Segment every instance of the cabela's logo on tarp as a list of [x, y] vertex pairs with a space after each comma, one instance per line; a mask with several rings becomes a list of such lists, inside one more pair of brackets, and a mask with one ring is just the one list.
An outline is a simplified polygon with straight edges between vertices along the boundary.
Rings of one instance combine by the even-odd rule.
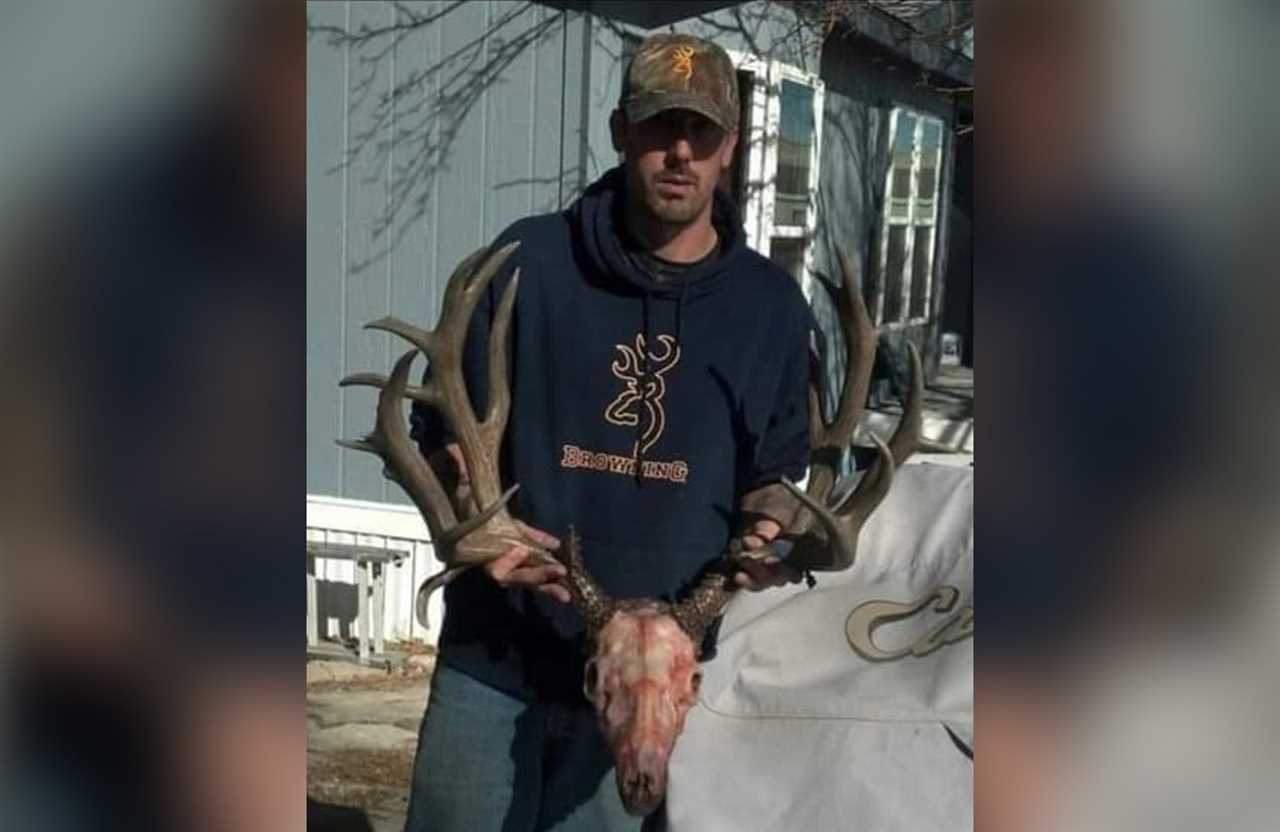
[[[911, 656], [920, 657], [928, 655], [946, 645], [958, 642], [973, 635], [973, 606], [969, 605], [954, 609], [961, 593], [955, 587], [943, 585], [937, 588], [923, 598], [905, 603], [886, 600], [875, 600], [866, 602], [853, 609], [846, 622], [846, 637], [853, 650], [870, 661], [888, 661]], [[911, 644], [892, 650], [887, 650], [878, 645], [874, 637], [876, 630], [890, 624], [903, 621], [924, 613], [930, 606], [933, 613], [951, 614], [937, 626]]]

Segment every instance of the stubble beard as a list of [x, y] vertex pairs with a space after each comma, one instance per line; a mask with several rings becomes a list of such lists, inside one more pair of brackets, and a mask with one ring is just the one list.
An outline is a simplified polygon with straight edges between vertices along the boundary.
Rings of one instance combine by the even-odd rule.
[[665, 199], [657, 191], [656, 186], [646, 191], [644, 204], [648, 214], [659, 223], [674, 226], [685, 226], [691, 223], [702, 213], [710, 199], [710, 195], [704, 196], [699, 194], [689, 199]]

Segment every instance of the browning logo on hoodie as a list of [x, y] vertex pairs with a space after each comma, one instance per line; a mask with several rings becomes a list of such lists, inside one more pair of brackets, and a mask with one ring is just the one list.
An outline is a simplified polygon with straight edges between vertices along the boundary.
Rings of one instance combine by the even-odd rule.
[[634, 346], [619, 344], [614, 347], [621, 356], [610, 365], [612, 374], [624, 383], [624, 389], [606, 408], [605, 419], [613, 425], [633, 427], [638, 425], [640, 407], [642, 402], [648, 417], [641, 439], [640, 453], [647, 451], [661, 436], [665, 428], [666, 418], [663, 402], [666, 390], [664, 376], [679, 362], [680, 350], [673, 335], [657, 335], [656, 341], [664, 347], [662, 353], [648, 352], [644, 334], [636, 334]]
[[608, 423], [621, 427], [635, 428], [643, 424], [643, 430], [630, 456], [585, 450], [575, 445], [566, 444], [562, 448], [561, 467], [571, 469], [586, 469], [634, 477], [639, 463], [641, 477], [648, 479], [660, 479], [680, 483], [688, 482], [689, 466], [685, 460], [664, 461], [641, 459], [642, 455], [661, 438], [666, 426], [666, 414], [663, 402], [666, 392], [666, 374], [679, 363], [681, 350], [674, 336], [665, 334], [658, 335], [655, 340], [661, 347], [660, 351], [649, 351], [644, 334], [636, 334], [633, 344], [615, 344], [618, 356], [610, 365], [611, 373], [623, 383], [623, 390], [605, 407], [604, 418]]

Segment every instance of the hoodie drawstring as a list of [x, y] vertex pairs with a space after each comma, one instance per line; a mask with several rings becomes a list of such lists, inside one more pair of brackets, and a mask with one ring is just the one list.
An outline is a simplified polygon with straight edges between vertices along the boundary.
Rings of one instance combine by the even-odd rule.
[[[642, 468], [644, 460], [644, 434], [647, 427], [644, 420], [650, 411], [648, 407], [643, 406], [647, 400], [653, 376], [648, 352], [653, 348], [653, 340], [650, 292], [643, 292], [642, 297], [642, 310], [643, 347], [640, 351], [640, 376], [641, 406], [637, 411], [635, 460], [636, 464], [635, 474], [638, 483], [643, 483]], [[688, 281], [682, 280], [678, 294], [675, 315], [675, 341], [674, 348], [678, 349], [682, 342], [683, 311], [685, 304]]]
[[648, 396], [651, 378], [649, 356], [649, 352], [652, 347], [652, 339], [650, 305], [650, 293], [642, 292], [642, 316], [643, 342], [639, 351], [640, 371], [640, 405], [637, 409], [635, 459], [635, 476], [638, 485], [643, 485], [644, 435], [646, 428], [645, 420], [648, 409], [645, 405]]

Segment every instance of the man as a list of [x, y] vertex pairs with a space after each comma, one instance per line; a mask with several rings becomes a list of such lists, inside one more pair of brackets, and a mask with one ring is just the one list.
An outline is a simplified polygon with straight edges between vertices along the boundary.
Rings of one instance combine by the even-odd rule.
[[[514, 266], [522, 271], [512, 332], [512, 414], [500, 465], [506, 480], [522, 484], [512, 512], [525, 521], [531, 541], [554, 550], [571, 523], [581, 538], [587, 566], [609, 593], [622, 597], [671, 597], [688, 588], [702, 567], [722, 553], [736, 532], [744, 549], [762, 549], [795, 509], [779, 480], [803, 475], [807, 458], [809, 309], [794, 279], [746, 246], [733, 202], [716, 186], [730, 169], [739, 136], [736, 72], [722, 48], [690, 36], [658, 35], [642, 43], [626, 72], [621, 104], [611, 117], [612, 140], [626, 162], [603, 176], [564, 212], [519, 220], [494, 243], [522, 242], [477, 312], [467, 349], [467, 371], [475, 405], [483, 407], [487, 321]], [[422, 727], [407, 828], [411, 830], [635, 830], [641, 822], [625, 814], [613, 782], [610, 755], [582, 693], [583, 633], [559, 566], [524, 566], [528, 551], [518, 546], [485, 568], [465, 573], [446, 590], [447, 612], [428, 712]], [[468, 503], [460, 455], [429, 412], [415, 408], [415, 435], [437, 469], [456, 477], [459, 505]], [[746, 559], [736, 581], [754, 591], [797, 578], [775, 558]]]

